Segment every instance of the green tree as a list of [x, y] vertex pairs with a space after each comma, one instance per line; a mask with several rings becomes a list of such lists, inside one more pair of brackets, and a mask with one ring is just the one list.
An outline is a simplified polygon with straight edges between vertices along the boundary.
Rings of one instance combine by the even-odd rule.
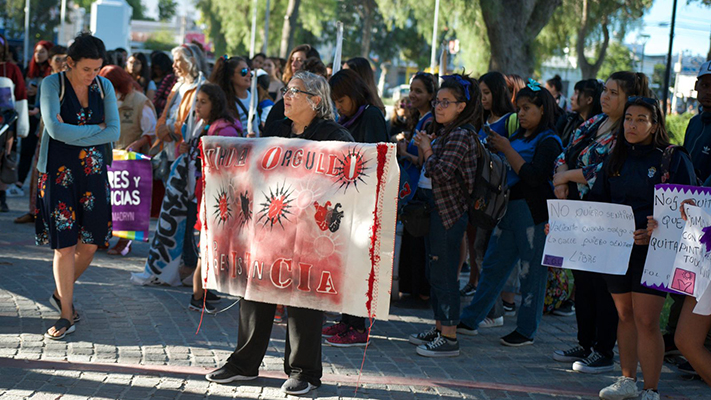
[[[132, 19], [137, 20], [142, 20], [151, 19], [146, 16], [146, 9], [144, 5], [141, 0], [126, 0], [129, 6], [131, 6], [133, 10], [132, 13]], [[73, 0], [74, 3], [79, 6], [85, 8], [89, 13], [91, 9], [91, 4], [95, 2], [95, 0]], [[55, 2], [59, 2], [55, 0]]]
[[170, 20], [176, 15], [178, 3], [174, 0], [158, 0], [158, 8], [159, 20], [163, 21]]
[[[56, 0], [31, 0], [30, 7], [30, 36], [32, 43], [41, 40], [52, 40], [54, 33], [54, 29], [59, 23], [59, 2]], [[4, 10], [1, 17], [5, 28], [5, 37], [10, 38], [18, 39], [24, 36], [25, 0], [0, 0], [0, 9]]]
[[599, 79], [606, 79], [615, 71], [633, 70], [634, 62], [633, 54], [629, 48], [618, 42], [611, 42], [608, 48], [607, 55], [604, 61], [601, 65], [596, 76]]
[[152, 35], [145, 41], [144, 45], [146, 49], [162, 51], [169, 51], [178, 45], [175, 41], [173, 34], [167, 29], [164, 29], [157, 32]]

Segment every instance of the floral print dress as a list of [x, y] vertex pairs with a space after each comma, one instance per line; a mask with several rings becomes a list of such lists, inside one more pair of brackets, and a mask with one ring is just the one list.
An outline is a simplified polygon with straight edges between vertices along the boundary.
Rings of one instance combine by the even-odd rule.
[[[83, 147], [70, 145], [54, 139], [48, 135], [42, 140], [49, 140], [49, 147], [46, 172], [39, 174], [36, 208], [36, 241], [37, 245], [50, 244], [52, 249], [60, 249], [76, 245], [80, 241], [85, 244], [105, 245], [110, 238], [112, 230], [110, 196], [110, 190], [107, 177], [107, 151], [111, 151], [110, 146], [106, 145]], [[65, 95], [61, 105], [61, 116], [64, 123], [76, 125], [92, 125], [104, 122], [104, 107], [98, 80], [94, 80], [88, 91], [88, 107], [83, 108], [68, 79], [65, 75]]]

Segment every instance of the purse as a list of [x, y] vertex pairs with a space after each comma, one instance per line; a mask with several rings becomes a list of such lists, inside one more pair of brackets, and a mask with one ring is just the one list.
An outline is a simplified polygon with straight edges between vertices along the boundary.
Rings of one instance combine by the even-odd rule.
[[405, 229], [412, 237], [421, 237], [426, 235], [429, 233], [430, 225], [430, 217], [431, 209], [428, 202], [414, 198], [402, 207], [399, 214], [399, 218], [402, 222]]

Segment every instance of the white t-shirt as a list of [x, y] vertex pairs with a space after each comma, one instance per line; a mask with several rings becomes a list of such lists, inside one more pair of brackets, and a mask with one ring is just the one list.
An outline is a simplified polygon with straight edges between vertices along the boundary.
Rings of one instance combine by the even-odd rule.
[[[237, 101], [242, 104], [236, 104], [242, 126], [243, 131], [246, 137], [247, 132], [249, 115], [248, 115], [250, 104], [251, 98], [251, 94], [248, 90], [246, 99], [241, 99], [237, 96]], [[260, 129], [261, 117], [258, 112], [258, 110], [255, 110], [255, 114], [253, 122], [253, 131], [259, 135]], [[263, 115], [265, 110], [262, 110]]]

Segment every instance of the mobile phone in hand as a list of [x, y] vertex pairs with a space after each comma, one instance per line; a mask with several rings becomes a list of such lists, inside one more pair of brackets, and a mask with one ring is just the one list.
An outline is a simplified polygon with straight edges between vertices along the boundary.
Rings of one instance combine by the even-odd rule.
[[488, 124], [486, 124], [482, 127], [487, 136], [495, 136], [496, 134], [490, 127]]

